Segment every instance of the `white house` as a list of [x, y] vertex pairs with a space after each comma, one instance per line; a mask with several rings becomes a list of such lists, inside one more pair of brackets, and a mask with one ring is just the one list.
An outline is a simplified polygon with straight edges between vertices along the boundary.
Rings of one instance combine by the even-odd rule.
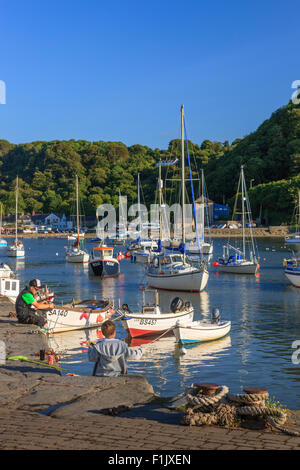
[[60, 217], [53, 213], [51, 213], [46, 217], [44, 221], [44, 225], [49, 226], [50, 226], [54, 229], [63, 230], [70, 230], [74, 227], [72, 221], [68, 221], [64, 213], [61, 217]]

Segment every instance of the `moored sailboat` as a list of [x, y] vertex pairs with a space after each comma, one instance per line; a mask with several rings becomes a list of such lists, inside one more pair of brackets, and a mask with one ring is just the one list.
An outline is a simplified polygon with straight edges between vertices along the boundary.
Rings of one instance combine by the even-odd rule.
[[[146, 269], [146, 278], [148, 286], [152, 288], [181, 291], [188, 291], [201, 292], [206, 286], [209, 275], [206, 262], [202, 260], [201, 253], [199, 253], [199, 262], [192, 264], [188, 263], [186, 257], [185, 240], [186, 242], [185, 223], [185, 161], [184, 138], [184, 107], [181, 105], [181, 183], [182, 187], [181, 196], [182, 201], [181, 214], [181, 220], [182, 238], [181, 242], [182, 252], [177, 254], [168, 255], [162, 252], [159, 256], [155, 256], [150, 264]], [[196, 219], [195, 217], [196, 232], [198, 238]], [[192, 183], [191, 181], [192, 195], [193, 191]], [[193, 207], [195, 207], [193, 200]]]
[[292, 250], [292, 256], [289, 260], [284, 259], [283, 263], [284, 267], [284, 272], [289, 281], [296, 287], [300, 287], [300, 189], [298, 192], [298, 204], [295, 209], [296, 224], [294, 233], [286, 237], [285, 240], [286, 245]]
[[300, 190], [298, 190], [298, 200], [297, 205], [296, 205], [294, 214], [295, 216], [295, 227], [293, 233], [292, 233], [286, 237], [285, 238], [285, 244], [290, 248], [293, 250], [297, 250], [300, 251]]
[[17, 175], [16, 182], [16, 204], [15, 209], [16, 213], [15, 222], [15, 241], [8, 247], [7, 251], [7, 255], [10, 257], [24, 258], [25, 256], [25, 249], [23, 244], [22, 241], [18, 240], [18, 177]]
[[89, 260], [89, 255], [81, 246], [82, 242], [81, 239], [82, 237], [80, 233], [79, 214], [79, 194], [78, 181], [78, 177], [76, 174], [76, 218], [77, 232], [77, 236], [74, 243], [67, 249], [66, 254], [66, 261], [70, 263], [87, 263]]
[[[233, 218], [238, 215], [241, 215], [242, 233], [242, 241], [241, 246], [237, 239], [234, 244], [229, 241], [223, 248], [223, 254], [214, 265], [219, 267], [219, 271], [228, 273], [243, 274], [255, 274], [259, 268], [258, 258], [258, 252], [252, 229], [252, 221], [251, 210], [245, 180], [243, 167], [242, 165], [241, 169], [235, 203], [233, 213]], [[240, 191], [241, 191], [241, 206], [238, 210], [238, 203]]]

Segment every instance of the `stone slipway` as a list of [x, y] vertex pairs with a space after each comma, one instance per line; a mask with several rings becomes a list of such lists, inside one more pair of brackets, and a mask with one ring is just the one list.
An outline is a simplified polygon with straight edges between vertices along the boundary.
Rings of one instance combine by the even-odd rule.
[[[100, 450], [198, 450], [283, 449], [287, 450], [300, 449], [300, 437], [293, 437], [279, 432], [243, 429], [227, 429], [214, 426], [192, 427], [180, 425], [180, 412], [167, 409], [155, 395], [151, 386], [143, 376], [128, 375], [116, 378], [106, 378], [70, 376], [61, 376], [59, 372], [48, 367], [24, 362], [7, 361], [0, 368], [0, 449], [46, 449], [61, 450], [65, 449]], [[6, 343], [6, 356], [22, 355], [39, 361], [37, 354], [40, 349], [47, 349], [46, 336], [37, 333], [37, 327], [20, 325], [14, 318], [9, 317], [9, 313], [14, 311], [14, 306], [5, 299], [0, 297], [0, 340]], [[300, 413], [295, 411], [290, 419], [289, 425], [292, 430], [300, 430]]]
[[[104, 409], [124, 407], [130, 408], [137, 404], [144, 403], [152, 399], [154, 395], [153, 388], [142, 375], [129, 375], [114, 378], [104, 377], [71, 376], [61, 375], [57, 370], [47, 367], [47, 360], [44, 365], [37, 365], [32, 363], [20, 361], [7, 361], [0, 369], [0, 405], [11, 409], [43, 412], [52, 416], [65, 418], [74, 416], [81, 417]], [[8, 316], [10, 311], [14, 311], [14, 306], [8, 303], [4, 298], [0, 298], [0, 340], [6, 344], [6, 357], [23, 355], [31, 360], [40, 361], [38, 354], [40, 349], [48, 349], [47, 338], [37, 327], [18, 324], [16, 319]]]

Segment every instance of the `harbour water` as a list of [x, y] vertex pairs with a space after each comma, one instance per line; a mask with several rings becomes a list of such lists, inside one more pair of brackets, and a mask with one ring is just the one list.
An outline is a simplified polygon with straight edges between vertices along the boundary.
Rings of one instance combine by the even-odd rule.
[[[232, 322], [232, 329], [228, 336], [218, 341], [185, 347], [187, 353], [182, 356], [174, 337], [170, 336], [151, 343], [136, 339], [134, 345], [144, 344], [145, 350], [143, 361], [129, 362], [129, 373], [144, 374], [157, 393], [162, 396], [174, 396], [184, 391], [191, 383], [210, 382], [227, 385], [233, 393], [240, 393], [245, 386], [257, 386], [267, 388], [270, 395], [291, 409], [300, 409], [300, 364], [292, 363], [292, 354], [297, 358], [296, 350], [292, 348], [292, 343], [300, 338], [300, 290], [292, 286], [283, 273], [282, 260], [290, 255], [282, 240], [267, 238], [258, 241], [261, 268], [257, 276], [218, 273], [216, 268], [209, 264], [210, 277], [205, 291], [199, 294], [160, 292], [160, 305], [167, 308], [175, 296], [191, 301], [195, 309], [194, 319], [209, 317], [213, 308], [218, 306], [222, 318]], [[127, 259], [121, 261], [121, 275], [117, 278], [100, 279], [89, 275], [87, 266], [65, 263], [65, 253], [66, 239], [46, 238], [24, 240], [26, 255], [25, 261], [6, 257], [6, 248], [0, 248], [1, 261], [8, 263], [16, 273], [23, 287], [31, 278], [38, 278], [56, 293], [55, 304], [79, 299], [110, 297], [116, 304], [126, 302], [130, 307], [141, 306], [142, 296], [140, 286], [145, 283], [144, 266], [132, 263]], [[90, 375], [94, 365], [88, 361], [85, 340], [97, 338], [97, 330], [85, 330], [55, 335], [50, 341], [50, 346], [64, 354], [62, 365], [72, 372], [82, 375]], [[223, 239], [215, 239], [213, 261], [222, 253]], [[117, 320], [117, 337], [125, 339], [126, 333]], [[92, 249], [92, 244], [87, 242], [87, 248]]]

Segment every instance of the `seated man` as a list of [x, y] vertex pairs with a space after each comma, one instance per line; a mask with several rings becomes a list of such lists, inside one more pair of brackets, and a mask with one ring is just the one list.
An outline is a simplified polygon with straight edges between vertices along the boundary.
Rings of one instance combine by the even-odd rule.
[[17, 297], [15, 306], [16, 308], [16, 312], [19, 323], [28, 324], [32, 324], [37, 325], [42, 328], [48, 328], [47, 320], [46, 319], [42, 312], [37, 312], [37, 310], [42, 310], [54, 308], [54, 304], [46, 302], [38, 302], [35, 297], [37, 294], [40, 287], [41, 289], [41, 281], [38, 279], [34, 279], [29, 282], [29, 286], [24, 288]]
[[99, 341], [94, 345], [91, 345], [88, 350], [88, 355], [89, 361], [95, 362], [95, 365], [93, 375], [100, 376], [119, 376], [127, 373], [127, 359], [140, 359], [142, 356], [143, 350], [142, 346], [137, 349], [129, 348], [125, 342], [115, 338], [116, 331], [116, 327], [113, 321], [107, 320], [102, 324], [101, 329], [104, 338]]

